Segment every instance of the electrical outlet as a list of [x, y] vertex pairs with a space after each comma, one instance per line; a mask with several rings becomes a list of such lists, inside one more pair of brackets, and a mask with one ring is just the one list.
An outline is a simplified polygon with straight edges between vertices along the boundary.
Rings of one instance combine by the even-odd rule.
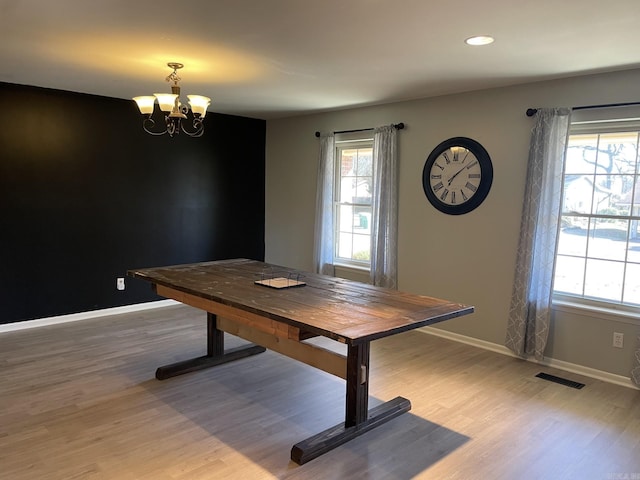
[[125, 282], [124, 278], [120, 277], [119, 276], [116, 280], [116, 284], [117, 290], [125, 290]]
[[618, 348], [623, 348], [624, 340], [624, 334], [622, 333], [614, 332], [613, 335], [613, 347]]

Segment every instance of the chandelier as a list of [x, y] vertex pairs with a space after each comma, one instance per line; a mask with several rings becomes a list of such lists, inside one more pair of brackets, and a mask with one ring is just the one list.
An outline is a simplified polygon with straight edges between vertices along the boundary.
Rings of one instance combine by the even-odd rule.
[[[203, 120], [211, 100], [209, 97], [198, 95], [187, 95], [190, 107], [180, 103], [180, 88], [179, 83], [181, 79], [177, 74], [177, 70], [184, 67], [182, 63], [169, 62], [167, 66], [173, 69], [172, 73], [166, 77], [166, 81], [171, 83], [171, 94], [161, 93], [155, 93], [151, 96], [139, 96], [133, 98], [141, 113], [146, 116], [143, 121], [143, 127], [146, 132], [152, 135], [163, 135], [167, 133], [172, 137], [179, 134], [181, 130], [186, 134], [193, 137], [200, 137], [204, 131]], [[152, 117], [156, 100], [160, 109], [165, 115], [165, 126], [163, 130], [156, 129], [156, 123]], [[185, 124], [188, 124], [188, 115], [191, 110], [192, 125], [185, 129]]]

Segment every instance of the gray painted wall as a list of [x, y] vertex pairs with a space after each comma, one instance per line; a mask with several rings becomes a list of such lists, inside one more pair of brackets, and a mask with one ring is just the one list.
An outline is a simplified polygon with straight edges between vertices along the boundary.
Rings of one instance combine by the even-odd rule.
[[[313, 133], [371, 127], [400, 122], [408, 126], [399, 133], [400, 196], [399, 204], [399, 289], [474, 305], [477, 313], [440, 324], [443, 329], [500, 345], [504, 344], [524, 190], [529, 140], [533, 120], [524, 115], [527, 107], [573, 106], [640, 101], [640, 69], [606, 74], [592, 75], [363, 108], [268, 121], [266, 149], [266, 261], [307, 270], [312, 269], [312, 255], [318, 142]], [[430, 151], [441, 141], [454, 136], [468, 136], [482, 143], [492, 157], [494, 168], [493, 185], [488, 197], [480, 207], [467, 215], [447, 216], [434, 209], [427, 201], [422, 190], [421, 175], [424, 162]], [[554, 312], [553, 325], [547, 352], [551, 358], [627, 377], [631, 367], [635, 337], [640, 331], [640, 321], [625, 322], [609, 317], [580, 314], [559, 310]], [[625, 333], [625, 349], [615, 349], [611, 347], [613, 331]]]

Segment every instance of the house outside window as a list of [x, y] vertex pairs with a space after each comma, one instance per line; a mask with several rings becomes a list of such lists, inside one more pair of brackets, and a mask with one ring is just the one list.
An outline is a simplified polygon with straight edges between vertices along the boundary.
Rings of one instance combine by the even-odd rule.
[[626, 121], [574, 122], [571, 128], [566, 155], [563, 179], [563, 198], [560, 230], [556, 258], [554, 293], [556, 299], [567, 299], [588, 305], [628, 310], [636, 314], [640, 313], [640, 164], [638, 148], [640, 144], [640, 119]]
[[352, 135], [336, 138], [335, 210], [336, 226], [334, 259], [336, 264], [364, 268], [370, 268], [371, 252], [372, 202], [373, 182], [373, 138], [356, 138]]

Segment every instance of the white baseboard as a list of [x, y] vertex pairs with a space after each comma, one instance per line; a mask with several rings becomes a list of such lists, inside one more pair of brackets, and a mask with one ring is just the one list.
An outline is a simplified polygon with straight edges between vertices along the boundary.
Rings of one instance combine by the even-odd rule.
[[[540, 362], [532, 357], [524, 360], [541, 365], [559, 369], [622, 386], [639, 390], [640, 388], [633, 383], [630, 378], [619, 375], [564, 361], [551, 358], [546, 358]], [[516, 358], [522, 359], [505, 346], [432, 327], [421, 327], [418, 331], [480, 348]]]
[[180, 303], [174, 300], [161, 300], [156, 301], [117, 307], [77, 313], [32, 320], [16, 322], [5, 324], [0, 324], [0, 333], [20, 330], [58, 324], [84, 320], [145, 310], [159, 308], [176, 305], [180, 305]]
[[[5, 324], [0, 324], [0, 333], [78, 321], [102, 317], [178, 305], [182, 304], [171, 299], [123, 306], [71, 314]], [[630, 378], [552, 358], [539, 361], [533, 358], [528, 358], [527, 361], [555, 368], [626, 387], [640, 390], [640, 388], [633, 383]], [[521, 358], [504, 346], [490, 342], [432, 327], [421, 327], [418, 331], [480, 348], [516, 358]]]

